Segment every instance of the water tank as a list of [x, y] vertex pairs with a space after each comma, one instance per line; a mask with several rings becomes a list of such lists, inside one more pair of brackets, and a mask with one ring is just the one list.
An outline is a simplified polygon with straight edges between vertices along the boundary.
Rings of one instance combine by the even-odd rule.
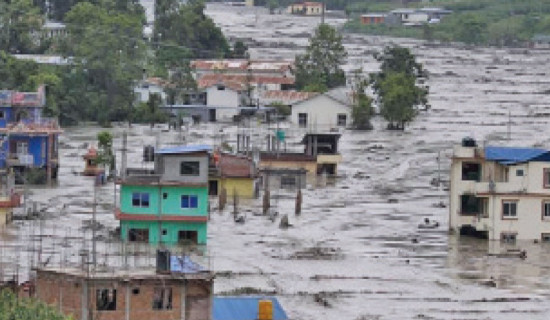
[[143, 161], [146, 162], [152, 162], [154, 161], [155, 151], [154, 147], [150, 145], [146, 145], [148, 146], [144, 146], [143, 151]]
[[258, 319], [261, 320], [272, 320], [273, 318], [273, 308], [272, 301], [270, 300], [259, 300], [258, 308]]
[[157, 250], [156, 263], [156, 269], [157, 273], [169, 273], [170, 271], [170, 251], [165, 249], [159, 249]]
[[462, 139], [462, 146], [465, 147], [476, 147], [477, 145], [476, 140], [470, 137], [466, 137]]

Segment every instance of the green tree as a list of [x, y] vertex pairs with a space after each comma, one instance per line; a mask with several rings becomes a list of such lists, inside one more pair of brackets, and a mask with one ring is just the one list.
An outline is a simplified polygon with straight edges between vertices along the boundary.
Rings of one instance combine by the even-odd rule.
[[326, 24], [322, 24], [315, 30], [315, 34], [310, 39], [305, 54], [296, 56], [295, 63], [295, 69], [296, 85], [298, 89], [304, 89], [305, 87], [325, 90], [346, 84], [345, 72], [340, 68], [348, 54], [342, 44], [342, 38], [333, 27]]
[[165, 89], [167, 96], [168, 104], [175, 104], [180, 103], [187, 104], [190, 102], [185, 100], [189, 93], [195, 93], [197, 90], [197, 84], [195, 80], [192, 75], [190, 66], [188, 62], [184, 62], [179, 65], [171, 70], [170, 83]]
[[396, 46], [391, 47], [386, 47], [381, 55], [375, 55], [376, 59], [381, 62], [380, 72], [371, 74], [369, 79], [374, 91], [379, 97], [380, 107], [380, 111], [383, 117], [389, 122], [388, 129], [399, 129], [403, 130], [406, 124], [414, 119], [416, 115], [416, 106], [421, 105], [427, 105], [427, 101], [428, 87], [423, 87], [417, 86], [417, 82], [422, 82], [427, 78], [427, 74], [420, 63], [416, 62], [416, 59], [409, 49]]
[[41, 29], [43, 22], [39, 7], [35, 6], [32, 0], [2, 0], [0, 3], [0, 50], [4, 50], [10, 53], [32, 53], [38, 46], [39, 34], [33, 32]]
[[5, 320], [11, 319], [24, 320], [69, 320], [69, 317], [65, 317], [58, 312], [52, 307], [33, 299], [20, 299], [10, 291], [6, 290], [0, 291], [0, 319]]
[[277, 0], [269, 0], [267, 5], [269, 12], [269, 14], [274, 14], [276, 9], [279, 7], [279, 2], [278, 4]]
[[142, 77], [142, 68], [145, 58], [145, 46], [142, 40], [142, 15], [137, 13], [127, 13], [118, 10], [115, 2], [109, 2], [109, 4], [102, 7], [86, 2], [82, 2], [73, 7], [66, 15], [66, 20], [70, 36], [64, 49], [64, 54], [73, 56], [77, 74], [82, 74], [85, 78], [85, 86], [79, 88], [86, 97], [86, 116], [107, 126], [113, 120], [126, 120], [131, 110], [134, 99], [133, 88], [135, 81]]
[[361, 69], [353, 71], [352, 85], [353, 103], [351, 117], [352, 115], [352, 124], [354, 128], [361, 130], [371, 130], [372, 128], [371, 119], [374, 113], [372, 106], [372, 99], [364, 92], [368, 86], [368, 80], [363, 76], [363, 73]]
[[484, 43], [486, 37], [487, 23], [481, 16], [473, 13], [466, 13], [455, 17], [449, 17], [453, 18], [453, 22], [452, 26], [453, 30], [454, 40], [460, 41], [469, 44], [480, 44]]
[[106, 131], [102, 131], [97, 134], [98, 144], [98, 156], [96, 160], [97, 164], [107, 168], [112, 174], [115, 169], [115, 158], [113, 150], [113, 136], [110, 132]]
[[161, 96], [155, 93], [150, 95], [148, 102], [140, 104], [136, 110], [133, 117], [136, 122], [143, 123], [149, 123], [152, 128], [156, 123], [167, 122], [168, 118], [167, 114], [160, 109], [162, 102]]
[[248, 58], [248, 47], [243, 41], [239, 40], [237, 41], [236, 41], [233, 47], [232, 57], [235, 58], [244, 59]]

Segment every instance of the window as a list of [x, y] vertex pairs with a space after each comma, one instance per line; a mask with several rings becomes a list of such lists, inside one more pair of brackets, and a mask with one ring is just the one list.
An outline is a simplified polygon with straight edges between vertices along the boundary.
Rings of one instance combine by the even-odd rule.
[[502, 202], [502, 215], [503, 219], [517, 219], [517, 201], [512, 201], [508, 200]]
[[166, 200], [168, 196], [168, 193], [164, 192], [163, 195], [163, 199], [165, 199]]
[[132, 206], [136, 207], [140, 207], [145, 208], [149, 207], [149, 193], [145, 193], [135, 192], [133, 193], [132, 194]]
[[154, 289], [152, 306], [153, 310], [171, 310], [172, 308], [172, 288], [167, 288], [161, 287], [163, 288], [156, 288]]
[[346, 126], [347, 119], [347, 115], [345, 114], [338, 114], [337, 117], [337, 125], [340, 126]]
[[461, 215], [481, 215], [486, 216], [487, 214], [488, 198], [479, 198], [473, 195], [469, 194], [464, 194], [466, 195], [461, 195], [461, 204], [460, 211]]
[[132, 292], [134, 295], [138, 295], [140, 293], [140, 289], [138, 288], [134, 288], [133, 287]]
[[298, 125], [301, 127], [306, 127], [307, 125], [307, 114], [305, 113], [299, 113], [298, 116]]
[[463, 163], [462, 164], [462, 180], [465, 181], [480, 181], [481, 177], [481, 165], [478, 163], [471, 163], [465, 162]]
[[516, 176], [524, 176], [524, 170], [522, 169], [517, 169], [516, 172]]
[[162, 229], [162, 235], [167, 235], [167, 229]]
[[291, 188], [295, 188], [296, 186], [296, 178], [293, 176], [281, 176], [280, 182], [281, 186], [282, 189]]
[[195, 231], [182, 230], [178, 232], [178, 243], [183, 244], [196, 244], [198, 241], [198, 233], [199, 232]]
[[550, 243], [550, 233], [542, 233], [541, 236], [541, 242], [546, 243]]
[[510, 243], [514, 243], [516, 240], [517, 235], [516, 233], [512, 233], [504, 232], [506, 233], [501, 233], [501, 241], [503, 242]]
[[550, 168], [545, 168], [543, 171], [543, 187], [546, 188], [550, 188]]
[[194, 195], [182, 195], [181, 198], [181, 208], [186, 209], [198, 208], [198, 196]]
[[105, 311], [116, 310], [116, 289], [98, 289], [96, 292], [96, 309], [99, 311]]
[[542, 202], [542, 219], [545, 220], [550, 220], [550, 201], [547, 200]]
[[225, 90], [225, 86], [223, 85], [218, 85], [217, 88], [217, 90], [221, 91]]
[[198, 161], [184, 161], [180, 163], [180, 175], [189, 175], [198, 176], [200, 173], [200, 165]]
[[5, 116], [5, 112], [2, 110], [0, 110], [0, 119], [3, 119]]
[[147, 229], [137, 229], [133, 228], [128, 230], [128, 241], [133, 242], [149, 242], [149, 230]]
[[16, 145], [16, 153], [19, 155], [23, 154], [28, 154], [28, 142], [24, 141], [18, 141]]

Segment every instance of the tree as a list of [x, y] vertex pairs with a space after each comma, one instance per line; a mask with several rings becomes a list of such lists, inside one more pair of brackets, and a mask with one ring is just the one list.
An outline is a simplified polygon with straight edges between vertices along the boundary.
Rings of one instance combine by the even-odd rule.
[[110, 121], [117, 120], [126, 120], [131, 110], [134, 99], [133, 88], [135, 81], [142, 77], [142, 65], [145, 60], [145, 46], [142, 39], [142, 24], [143, 16], [138, 13], [119, 11], [117, 2], [107, 1], [109, 5], [101, 7], [87, 2], [82, 2], [73, 7], [65, 16], [69, 35], [63, 53], [74, 57], [75, 73], [84, 75], [85, 83], [81, 93], [86, 96], [86, 117], [93, 119], [104, 125], [109, 125]]
[[345, 72], [340, 67], [348, 55], [342, 44], [342, 38], [333, 27], [326, 24], [321, 24], [315, 31], [315, 33], [310, 40], [305, 54], [296, 56], [295, 63], [295, 69], [296, 85], [298, 89], [303, 89], [306, 87], [325, 90], [346, 84]]
[[278, 0], [269, 0], [267, 6], [268, 6], [269, 14], [274, 14], [276, 9], [277, 9], [279, 5], [277, 1]]
[[170, 80], [170, 84], [165, 88], [167, 95], [168, 104], [175, 104], [180, 103], [187, 104], [190, 102], [185, 100], [188, 93], [192, 93], [196, 92], [197, 88], [197, 84], [191, 73], [191, 68], [188, 62], [184, 62], [179, 65], [171, 70]]
[[62, 315], [52, 307], [33, 299], [20, 299], [13, 293], [7, 290], [0, 291], [0, 319], [34, 320], [68, 320], [69, 318]]
[[164, 122], [168, 120], [167, 114], [160, 109], [162, 102], [161, 95], [156, 93], [149, 96], [149, 100], [145, 103], [141, 103], [138, 107], [134, 112], [134, 121], [140, 123], [149, 123], [153, 127], [157, 123]]
[[115, 169], [115, 158], [113, 150], [113, 136], [110, 132], [106, 131], [102, 131], [97, 134], [98, 144], [98, 156], [96, 160], [97, 164], [101, 165], [104, 167], [108, 167], [112, 174]]
[[235, 58], [245, 59], [248, 58], [248, 47], [243, 41], [239, 40], [237, 41], [236, 41], [233, 47], [232, 57]]
[[8, 1], [4, 0], [0, 2], [0, 50], [4, 50], [10, 53], [33, 53], [38, 46], [39, 34], [32, 32], [41, 29], [43, 22], [39, 7], [35, 6], [31, 0], [14, 0]]
[[381, 62], [381, 72], [370, 74], [370, 81], [374, 91], [379, 97], [381, 115], [387, 120], [389, 129], [398, 129], [403, 130], [406, 124], [414, 119], [416, 115], [416, 106], [421, 105], [427, 105], [427, 100], [428, 88], [417, 86], [417, 82], [421, 79], [427, 78], [427, 74], [420, 63], [417, 62], [414, 56], [409, 49], [396, 46], [391, 47], [386, 47], [382, 55], [375, 55], [376, 59]]
[[370, 121], [374, 113], [372, 106], [372, 100], [365, 92], [368, 85], [368, 80], [363, 76], [361, 68], [353, 72], [352, 88], [353, 100], [353, 105], [351, 114], [353, 127], [360, 130], [372, 130], [372, 125]]

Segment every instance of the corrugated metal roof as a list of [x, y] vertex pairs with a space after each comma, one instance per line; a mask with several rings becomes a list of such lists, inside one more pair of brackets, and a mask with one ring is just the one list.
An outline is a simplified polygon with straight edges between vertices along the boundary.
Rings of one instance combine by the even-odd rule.
[[492, 147], [488, 146], [490, 147], [485, 147], [485, 159], [487, 160], [496, 161], [503, 164], [513, 164], [532, 161], [550, 161], [550, 151], [542, 149], [532, 148], [503, 147]]
[[176, 147], [159, 149], [154, 153], [161, 154], [183, 154], [187, 153], [204, 152], [210, 152], [213, 148], [209, 145], [183, 145], [185, 146], [180, 146]]
[[258, 319], [258, 304], [260, 300], [271, 300], [273, 304], [273, 320], [287, 320], [288, 317], [276, 298], [272, 297], [214, 297], [213, 306], [213, 320], [254, 320]]

